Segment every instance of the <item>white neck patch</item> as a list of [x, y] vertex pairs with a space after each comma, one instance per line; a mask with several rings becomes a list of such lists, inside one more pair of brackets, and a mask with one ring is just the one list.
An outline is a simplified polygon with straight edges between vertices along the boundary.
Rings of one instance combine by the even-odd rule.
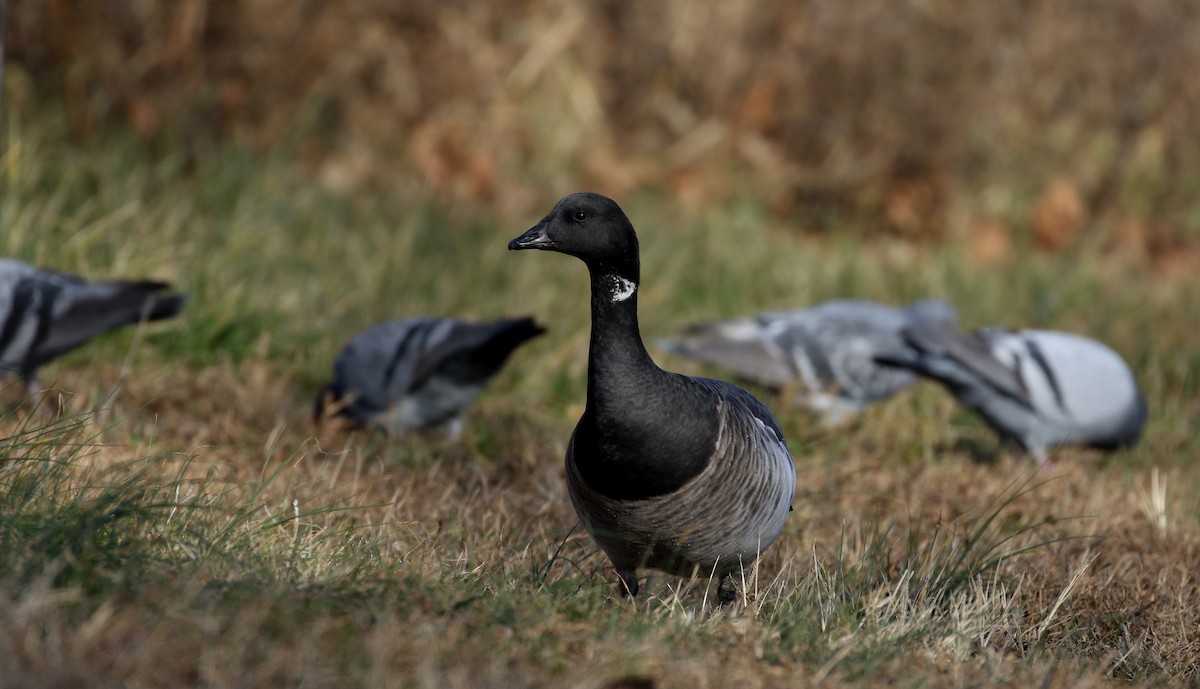
[[611, 299], [613, 303], [624, 301], [628, 299], [636, 292], [638, 285], [634, 282], [616, 275], [608, 275]]

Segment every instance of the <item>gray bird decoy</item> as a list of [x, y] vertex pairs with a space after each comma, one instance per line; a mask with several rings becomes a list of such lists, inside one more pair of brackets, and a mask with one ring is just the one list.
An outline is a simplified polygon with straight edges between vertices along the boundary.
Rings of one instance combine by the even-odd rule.
[[780, 427], [767, 408], [746, 391], [726, 382], [665, 372], [650, 359], [638, 329], [637, 296], [640, 274], [638, 239], [631, 224], [616, 202], [597, 194], [580, 193], [565, 197], [536, 225], [509, 243], [509, 249], [541, 249], [573, 255], [588, 265], [591, 288], [591, 328], [586, 406], [568, 444], [565, 461], [569, 495], [583, 526], [609, 558], [619, 578], [621, 593], [637, 595], [637, 568], [648, 567], [679, 576], [711, 576], [719, 580], [718, 597], [723, 604], [736, 600], [735, 578], [778, 538], [785, 523], [795, 491], [795, 468]]
[[379, 428], [394, 435], [425, 429], [438, 429], [456, 438], [462, 429], [466, 409], [490, 379], [497, 374], [513, 351], [523, 343], [545, 331], [530, 318], [504, 319], [480, 324], [452, 318], [413, 318], [385, 323], [361, 332], [349, 341], [335, 361], [335, 379], [317, 397], [314, 411], [318, 421], [328, 409], [361, 425]]
[[904, 367], [940, 382], [966, 407], [978, 413], [1003, 439], [1014, 441], [1043, 466], [1048, 460], [1048, 450], [1060, 444], [1078, 444], [1107, 450], [1136, 446], [1148, 416], [1146, 401], [1130, 368], [1114, 350], [1094, 340], [1060, 331], [981, 329], [968, 334], [937, 327], [908, 327], [903, 334], [911, 349], [908, 354], [882, 356], [879, 361]]
[[0, 376], [21, 375], [29, 395], [41, 390], [36, 369], [53, 359], [82, 345], [100, 334], [143, 321], [154, 321], [173, 317], [180, 312], [186, 301], [185, 296], [166, 293], [170, 286], [162, 282], [134, 281], [89, 282], [78, 276], [40, 269], [12, 259], [0, 259]]
[[866, 406], [886, 399], [917, 381], [916, 375], [905, 369], [878, 364], [874, 357], [906, 349], [900, 331], [908, 325], [934, 324], [954, 327], [957, 317], [953, 308], [941, 300], [923, 299], [901, 308], [860, 300], [834, 300], [801, 310], [762, 313], [757, 316], [693, 325], [678, 338], [659, 343], [667, 352], [723, 367], [741, 379], [766, 386], [776, 392], [796, 389], [799, 404], [818, 415], [826, 425], [836, 425], [860, 413]]

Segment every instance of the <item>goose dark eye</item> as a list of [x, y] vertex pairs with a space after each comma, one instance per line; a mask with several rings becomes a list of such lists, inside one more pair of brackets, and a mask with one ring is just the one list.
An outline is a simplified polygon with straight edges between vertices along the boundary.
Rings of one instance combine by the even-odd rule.
[[582, 210], [576, 210], [573, 215], [573, 221], [581, 223], [587, 219], [587, 213]]

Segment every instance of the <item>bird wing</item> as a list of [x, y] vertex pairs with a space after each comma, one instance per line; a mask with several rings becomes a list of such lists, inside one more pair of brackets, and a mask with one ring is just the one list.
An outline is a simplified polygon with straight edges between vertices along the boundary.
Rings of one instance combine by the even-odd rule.
[[52, 283], [39, 279], [35, 270], [20, 274], [7, 272], [0, 288], [0, 369], [21, 374], [28, 379], [32, 376], [37, 364], [34, 355], [39, 345], [43, 342], [52, 319], [56, 300], [61, 289]]
[[1017, 368], [1008, 365], [996, 358], [991, 345], [995, 337], [992, 331], [982, 331], [964, 335], [947, 328], [923, 325], [911, 325], [902, 330], [905, 341], [916, 350], [926, 356], [943, 357], [953, 362], [997, 392], [1013, 399], [1028, 407], [1033, 408], [1028, 389]]
[[1071, 418], [1076, 423], [1092, 424], [1111, 423], [1136, 411], [1141, 394], [1133, 374], [1120, 355], [1102, 343], [1070, 333], [1031, 330], [1014, 332], [987, 332], [997, 356], [1016, 362], [1022, 372], [1024, 383], [1039, 410]]
[[844, 397], [865, 402], [885, 398], [913, 382], [912, 374], [894, 368], [879, 366], [873, 357], [878, 353], [895, 350], [903, 345], [899, 333], [905, 322], [902, 313], [894, 308], [869, 302], [836, 301], [826, 303], [807, 311], [776, 321], [777, 339], [792, 355], [797, 367], [811, 387], [837, 392]]
[[414, 372], [419, 367], [425, 341], [436, 322], [432, 319], [415, 318], [388, 322], [370, 328], [354, 336], [342, 350], [335, 362], [335, 380], [333, 386], [336, 396], [352, 394], [354, 398], [350, 409], [368, 416], [387, 408], [391, 402], [400, 397], [410, 388]]
[[48, 326], [44, 339], [39, 344], [34, 355], [37, 364], [43, 363], [77, 347], [100, 334], [144, 320], [151, 321], [173, 317], [181, 311], [186, 301], [184, 296], [164, 293], [171, 287], [166, 283], [150, 281], [124, 281], [89, 283], [80, 279], [59, 274], [53, 282], [59, 287], [54, 307], [54, 315]]
[[480, 385], [497, 373], [510, 354], [524, 342], [545, 332], [532, 318], [502, 319], [490, 323], [480, 324], [454, 320], [451, 326], [430, 336], [426, 341], [424, 355], [413, 375], [411, 387], [416, 388], [435, 376], [456, 384], [467, 386]]
[[782, 389], [795, 381], [797, 374], [790, 362], [790, 358], [766, 327], [755, 318], [743, 318], [690, 326], [678, 339], [659, 341], [659, 346], [667, 352], [722, 367], [741, 378], [776, 389]]
[[731, 409], [742, 415], [755, 418], [763, 427], [766, 438], [776, 443], [785, 444], [784, 434], [776, 419], [766, 406], [744, 389], [725, 381], [710, 378], [692, 377], [691, 380], [713, 392], [724, 404], [727, 409]]

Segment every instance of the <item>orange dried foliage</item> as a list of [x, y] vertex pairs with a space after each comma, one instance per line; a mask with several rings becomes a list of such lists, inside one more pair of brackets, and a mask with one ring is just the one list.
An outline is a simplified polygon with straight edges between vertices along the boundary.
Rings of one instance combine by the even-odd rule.
[[[345, 184], [419, 185], [448, 196], [476, 202], [545, 204], [545, 199], [596, 181], [622, 192], [648, 187], [673, 191], [691, 202], [704, 187], [762, 190], [772, 207], [802, 209], [816, 197], [829, 207], [873, 211], [884, 198], [880, 228], [906, 236], [936, 236], [948, 202], [972, 212], [983, 187], [1048, 185], [1037, 209], [1028, 209], [1038, 244], [1052, 250], [1073, 246], [1090, 214], [1164, 224], [1174, 234], [1187, 234], [1179, 218], [1193, 217], [1189, 170], [1200, 169], [1200, 81], [1191, 78], [1200, 50], [1189, 28], [1200, 23], [1200, 3], [1174, 3], [1155, 10], [1139, 0], [1119, 0], [1099, 14], [1084, 0], [1038, 0], [1022, 5], [976, 2], [953, 8], [914, 0], [819, 3], [738, 0], [700, 9], [688, 3], [569, 3], [562, 0], [299, 3], [289, 0], [183, 0], [173, 3], [115, 3], [104, 0], [29, 0], [10, 6], [7, 47], [11, 69], [26, 71], [43, 99], [66, 105], [78, 136], [88, 136], [119, 120], [149, 139], [170, 130], [183, 142], [232, 139], [259, 148], [300, 141], [305, 161], [320, 174], [324, 158], [358, 155], [360, 174], [338, 177]], [[1149, 204], [1107, 186], [1128, 183], [1129, 143], [1152, 130], [1174, 174], [1159, 175]], [[615, 169], [594, 159], [637, 161]], [[716, 171], [717, 182], [691, 183]]]
[[1047, 250], [1056, 251], [1076, 244], [1084, 230], [1088, 219], [1088, 213], [1078, 185], [1070, 179], [1059, 177], [1051, 182], [1034, 207], [1032, 222], [1032, 228], [1034, 239], [1039, 247]]
[[978, 263], [984, 265], [996, 265], [1005, 263], [1010, 259], [1013, 252], [1013, 244], [1009, 227], [999, 220], [994, 218], [982, 218], [975, 221], [969, 228], [968, 243], [970, 256]]
[[945, 185], [938, 179], [928, 177], [914, 180], [904, 180], [894, 183], [884, 201], [884, 216], [888, 227], [893, 233], [910, 238], [936, 238], [941, 236], [943, 229], [941, 214], [945, 204], [946, 192]]

